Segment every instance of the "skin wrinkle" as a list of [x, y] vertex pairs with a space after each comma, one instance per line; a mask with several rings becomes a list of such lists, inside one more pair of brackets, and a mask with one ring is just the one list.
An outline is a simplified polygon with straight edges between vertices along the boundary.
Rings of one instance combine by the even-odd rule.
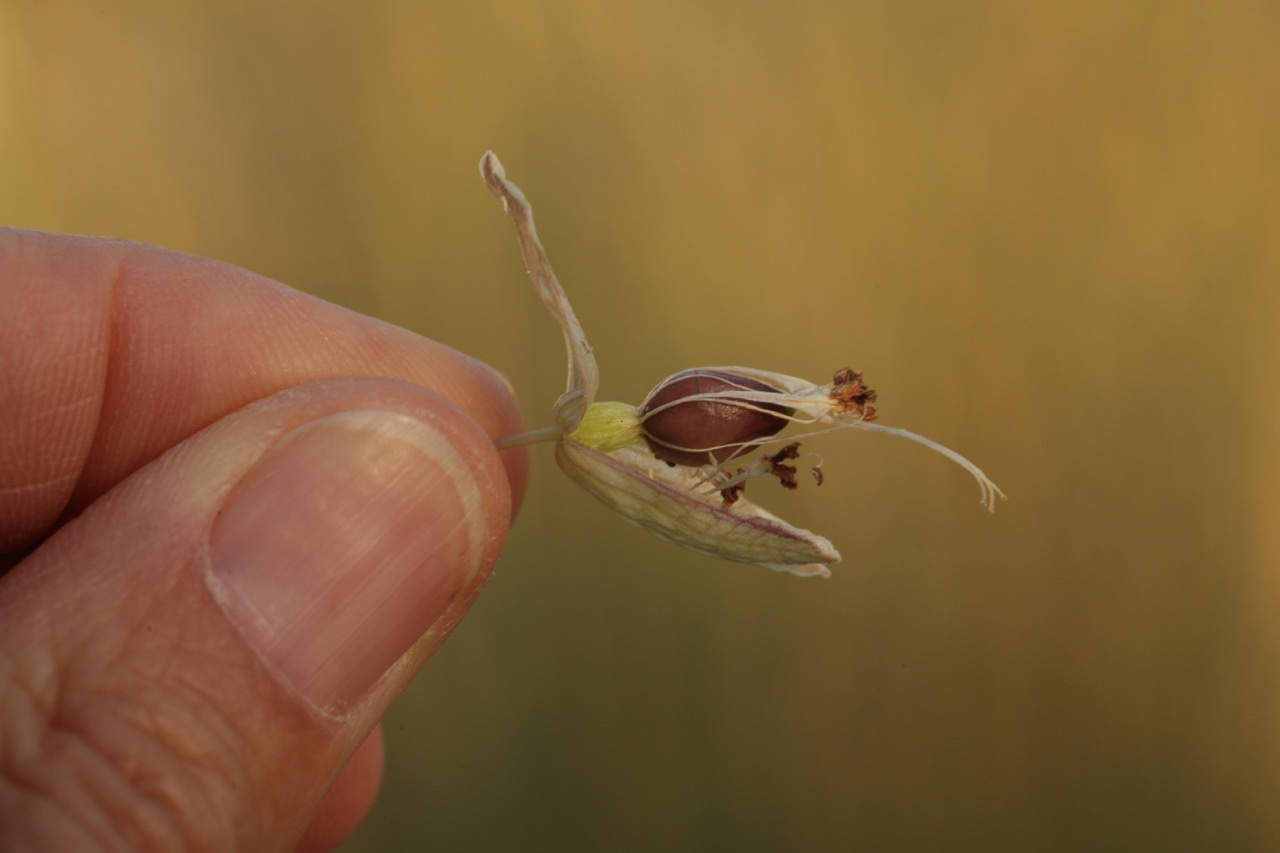
[[[90, 838], [105, 849], [124, 849], [127, 843], [114, 832], [114, 822], [105, 816], [111, 813], [104, 802], [101, 808], [94, 807], [99, 798], [85, 795], [95, 788], [103, 792], [119, 790], [120, 776], [112, 772], [107, 783], [85, 781], [102, 776], [102, 770], [112, 765], [75, 724], [76, 713], [64, 701], [66, 678], [59, 676], [54, 666], [35, 674], [29, 666], [8, 668], [6, 681], [12, 686], [3, 721], [14, 736], [4, 741], [26, 748], [20, 756], [11, 751], [0, 757], [5, 765], [6, 800], [21, 801], [21, 810], [33, 812], [50, 809], [59, 815], [56, 823], [43, 822], [43, 826], [56, 825], [62, 833], [57, 841], [64, 844], [72, 842], [67, 836], [74, 829], [77, 845], [86, 844]], [[54, 647], [41, 643], [41, 649]]]
[[[72, 657], [77, 663], [60, 673], [55, 670], [46, 673], [40, 692], [45, 695], [35, 719], [46, 721], [32, 756], [7, 768], [6, 777], [25, 781], [32, 796], [54, 805], [66, 803], [73, 819], [81, 823], [86, 834], [106, 846], [125, 847], [129, 836], [138, 841], [142, 833], [135, 831], [119, 838], [114, 821], [104, 817], [113, 813], [109, 801], [131, 787], [129, 783], [131, 759], [127, 756], [112, 756], [106, 745], [115, 742], [150, 743], [126, 733], [123, 742], [114, 734], [103, 736], [104, 731], [114, 732], [125, 720], [114, 714], [98, 715], [98, 709], [128, 704], [116, 702], [117, 692], [105, 693], [95, 686], [102, 674], [123, 665], [133, 668], [128, 661], [115, 660], [124, 643], [96, 644], [88, 658]], [[130, 810], [129, 815], [135, 824], [151, 809]], [[86, 706], [93, 710], [82, 722], [79, 708]], [[145, 688], [145, 678], [135, 680]], [[76, 697], [74, 705], [67, 697]]]
[[[0, 551], [24, 550], [44, 535], [48, 525], [54, 524], [76, 489], [100, 419], [105, 390], [103, 384], [110, 357], [110, 309], [121, 268], [117, 254], [95, 258], [87, 265], [81, 252], [70, 255], [71, 261], [55, 261], [55, 253], [63, 244], [45, 239], [33, 250], [6, 251], [4, 258], [18, 268], [13, 274], [37, 282], [39, 287], [56, 286], [64, 263], [72, 266], [78, 278], [106, 280], [105, 304], [109, 310], [93, 312], [95, 323], [63, 325], [58, 318], [50, 320], [54, 340], [71, 340], [67, 347], [33, 346], [31, 352], [52, 353], [43, 364], [32, 364], [23, 375], [39, 378], [34, 388], [23, 388], [25, 394], [38, 394], [44, 406], [24, 399], [23, 409], [43, 409], [39, 418], [47, 418], [51, 424], [33, 438], [44, 450], [56, 445], [62, 458], [20, 453], [17, 462], [30, 457], [34, 465], [54, 469], [33, 479], [53, 487], [43, 501], [24, 511], [14, 509], [0, 534]], [[2, 494], [25, 495], [23, 503], [29, 508], [32, 491], [6, 491]], [[49, 317], [48, 311], [37, 313], [42, 322]], [[32, 331], [46, 335], [51, 329], [39, 328]], [[56, 398], [64, 393], [72, 398], [62, 402]], [[28, 274], [23, 265], [38, 268]], [[101, 297], [89, 287], [90, 297]], [[82, 408], [86, 410], [78, 419], [75, 413]], [[34, 446], [20, 445], [30, 452]]]
[[[182, 833], [207, 824], [183, 819], [181, 812], [182, 803], [200, 802], [205, 810], [235, 820], [235, 791], [238, 786], [231, 774], [237, 764], [225, 760], [240, 741], [233, 718], [220, 714], [214, 697], [193, 679], [168, 680], [162, 702], [119, 701], [119, 713], [108, 717], [110, 724], [80, 729], [81, 740], [89, 748], [96, 748], [118, 771], [124, 786], [133, 793], [129, 804], [141, 802], [149, 806], [141, 812], [133, 832], [134, 840], [183, 838], [183, 847], [206, 847], [212, 839], [195, 839]], [[183, 767], [182, 774], [157, 774], [149, 771], [170, 761]], [[126, 753], [113, 752], [112, 744], [144, 745], [142, 749]], [[199, 745], [182, 736], [184, 732], [203, 730]], [[99, 709], [112, 706], [110, 702], [100, 700]]]
[[106, 289], [103, 310], [99, 312], [97, 328], [87, 355], [97, 354], [99, 368], [95, 371], [96, 379], [86, 390], [86, 406], [92, 413], [85, 427], [90, 440], [82, 444], [76, 457], [74, 470], [76, 474], [73, 488], [59, 500], [59, 517], [64, 513], [79, 487], [87, 460], [91, 457], [98, 436], [109, 389], [110, 366], [114, 360], [114, 319], [119, 309], [120, 283], [124, 270], [119, 251], [109, 254], [108, 267], [105, 272]]
[[[231, 845], [233, 838], [192, 837], [186, 832], [217, 827], [252, 836], [238, 810], [238, 791], [258, 787], [236, 774], [244, 744], [261, 742], [254, 729], [267, 726], [269, 701], [234, 709], [222, 709], [216, 686], [181, 676], [199, 658], [192, 655], [193, 646], [211, 655], [208, 639], [188, 643], [180, 636], [153, 635], [150, 626], [165, 623], [162, 618], [147, 619], [144, 612], [134, 624], [133, 636], [119, 637], [109, 650], [98, 645], [92, 654], [70, 656], [76, 663], [39, 690], [53, 710], [35, 710], [35, 719], [50, 721], [29, 757], [6, 769], [6, 778], [21, 782], [30, 796], [50, 805], [74, 804], [67, 819], [80, 824], [87, 835], [109, 849], [217, 849]], [[251, 681], [269, 698], [278, 695], [279, 687], [244, 647], [232, 640], [220, 645], [215, 653], [227, 656], [212, 667], [224, 672], [229, 667], [247, 669]], [[207, 813], [224, 815], [221, 819], [185, 819], [180, 807], [197, 803]], [[313, 717], [307, 727], [319, 731], [325, 723]], [[110, 693], [97, 687], [110, 672]], [[183, 767], [183, 773], [164, 774], [164, 767]], [[192, 732], [203, 733], [198, 741], [187, 737]], [[146, 701], [153, 690], [161, 701]], [[75, 705], [65, 702], [67, 696], [77, 697]], [[163, 595], [150, 606], [162, 606]], [[185, 633], [203, 630], [192, 625]]]
[[[153, 387], [144, 381], [146, 376], [138, 367], [157, 360], [148, 358], [145, 353], [145, 324], [137, 322], [130, 307], [131, 285], [127, 268], [121, 261], [111, 279], [111, 295], [108, 313], [107, 354], [102, 384], [102, 406], [94, 433], [93, 445], [82, 471], [80, 486], [72, 497], [68, 512], [77, 512], [122, 477], [117, 474], [103, 477], [97, 472], [117, 459], [120, 441], [143, 441], [163, 426], [158, 418], [139, 424], [137, 429], [118, 429], [118, 413], [133, 410], [165, 410], [163, 389]], [[160, 455], [169, 443], [162, 439], [153, 442], [154, 452], [131, 459], [120, 459], [122, 471], [136, 470]], [[187, 362], [181, 347], [166, 352], [159, 362], [159, 369], [185, 375], [180, 366]], [[174, 436], [173, 444], [194, 433], [217, 418], [212, 415], [206, 422], [194, 423]], [[195, 280], [193, 275], [172, 277], [174, 286]]]
[[[48, 504], [57, 505], [59, 515], [78, 484], [84, 456], [88, 453], [87, 448], [80, 457], [68, 454], [57, 468], [44, 476], [16, 485], [0, 487], [0, 499], [11, 499], [24, 498], [23, 505], [33, 500], [38, 504]], [[42, 412], [34, 425], [38, 429], [40, 420], [47, 420], [51, 424], [47, 429], [39, 431], [46, 436], [62, 436], [61, 422], [75, 419], [75, 414], [78, 410], [91, 408], [100, 412], [100, 397], [84, 393], [78, 399], [57, 404]], [[61, 442], [70, 443], [66, 438], [50, 438], [48, 443], [56, 445]], [[10, 505], [17, 501], [5, 501]]]
[[[176, 843], [208, 849], [228, 847], [228, 839], [178, 839], [173, 830], [209, 829], [209, 824], [245, 831], [236, 792], [262, 787], [231, 772], [246, 765], [235, 748], [261, 741], [260, 732], [278, 710], [279, 687], [235, 636], [228, 636], [211, 608], [183, 607], [183, 596], [207, 594], [195, 573], [183, 572], [165, 589], [124, 601], [106, 602], [97, 611], [108, 624], [127, 626], [125, 631], [83, 631], [84, 624], [70, 626], [56, 609], [40, 618], [41, 648], [49, 652], [48, 660], [73, 661], [63, 669], [31, 667], [31, 656], [23, 656], [24, 670], [11, 679], [22, 686], [19, 694], [31, 697], [26, 729], [5, 740], [30, 746], [25, 756], [6, 755], [6, 778], [24, 781], [38, 802], [53, 806], [68, 801], [88, 836], [118, 849], [173, 849]], [[248, 702], [247, 710], [260, 712], [261, 717], [245, 716], [245, 708], [223, 708], [216, 689], [198, 680], [201, 656], [220, 658], [211, 671], [241, 670], [263, 702]], [[162, 608], [210, 614], [204, 622], [181, 622], [165, 634], [154, 630], [166, 624]], [[219, 820], [186, 819], [175, 810], [179, 804], [200, 803], [203, 811], [224, 815]], [[107, 815], [134, 814], [127, 838], [118, 837]], [[316, 721], [296, 718], [295, 731], [321, 730]], [[167, 774], [165, 768], [204, 767], [206, 772]], [[2, 724], [12, 731], [17, 715], [7, 708]], [[204, 732], [200, 740], [188, 740], [183, 733]], [[152, 768], [153, 776], [139, 776], [135, 768]], [[129, 752], [117, 751], [122, 743], [141, 747]], [[123, 620], [110, 615], [133, 609]], [[191, 670], [193, 678], [170, 678]], [[157, 692], [157, 701], [146, 699], [149, 691]], [[227, 638], [211, 647], [213, 637]], [[189, 786], [175, 790], [174, 781]]]
[[75, 485], [79, 478], [75, 472], [60, 474], [24, 484], [0, 488], [0, 496], [7, 497], [30, 496], [43, 494], [53, 490], [58, 490], [65, 484]]

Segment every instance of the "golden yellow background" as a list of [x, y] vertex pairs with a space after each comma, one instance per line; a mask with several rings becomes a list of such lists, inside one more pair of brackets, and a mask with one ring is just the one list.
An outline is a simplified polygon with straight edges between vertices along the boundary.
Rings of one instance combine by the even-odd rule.
[[924, 449], [877, 434], [844, 433], [818, 440], [828, 482], [790, 495], [765, 483], [751, 487], [757, 501], [832, 538], [846, 555], [831, 581], [808, 581], [702, 558], [657, 541], [610, 515], [556, 470], [549, 447], [533, 448], [533, 484], [496, 577], [469, 618], [387, 718], [389, 770], [379, 807], [345, 850], [988, 850], [1259, 849], [1280, 847], [1280, 334], [1280, 6], [1270, 2], [797, 2], [224, 2], [0, 0], [0, 222], [133, 238], [228, 260], [469, 351], [504, 370], [519, 390], [530, 427], [546, 425], [565, 373], [560, 338], [525, 279], [510, 229], [475, 168], [491, 147], [534, 201], [543, 238], [599, 354], [605, 397], [637, 402], [662, 377], [685, 366], [743, 364], [822, 379], [850, 364], [880, 391], [881, 422], [913, 428], [972, 456], [1011, 496], [988, 518], [967, 475]]

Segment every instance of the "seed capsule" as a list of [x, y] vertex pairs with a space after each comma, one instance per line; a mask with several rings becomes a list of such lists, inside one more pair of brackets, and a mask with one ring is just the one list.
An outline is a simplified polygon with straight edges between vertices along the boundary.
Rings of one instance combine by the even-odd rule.
[[793, 410], [782, 405], [745, 399], [737, 395], [744, 392], [778, 393], [777, 389], [757, 380], [716, 370], [693, 369], [676, 373], [655, 387], [640, 408], [642, 436], [654, 454], [668, 463], [695, 467], [720, 463], [753, 450], [759, 442], [776, 434], [788, 423]]

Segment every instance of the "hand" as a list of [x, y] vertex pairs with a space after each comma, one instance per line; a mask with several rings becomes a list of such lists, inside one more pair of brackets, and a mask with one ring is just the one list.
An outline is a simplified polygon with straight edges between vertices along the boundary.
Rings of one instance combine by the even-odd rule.
[[522, 431], [511, 388], [495, 371], [440, 344], [325, 303], [231, 266], [130, 243], [0, 229], [0, 556], [0, 769], [0, 835], [17, 849], [327, 849], [353, 831], [373, 802], [383, 764], [378, 719], [469, 608], [496, 561], [527, 476], [522, 452], [495, 453], [490, 438]]

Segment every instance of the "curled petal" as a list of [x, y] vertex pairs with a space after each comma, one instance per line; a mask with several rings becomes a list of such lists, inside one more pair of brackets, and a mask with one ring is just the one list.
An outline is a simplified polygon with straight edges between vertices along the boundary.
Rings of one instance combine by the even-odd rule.
[[530, 204], [517, 186], [507, 179], [502, 164], [490, 150], [481, 159], [480, 170], [487, 187], [501, 202], [514, 227], [526, 269], [540, 298], [562, 329], [568, 356], [568, 376], [566, 392], [556, 401], [554, 412], [555, 424], [565, 432], [574, 430], [593, 401], [599, 384], [599, 373], [592, 349], [565, 293], [554, 272], [538, 237]]
[[641, 442], [605, 453], [567, 437], [556, 444], [556, 460], [567, 475], [607, 506], [658, 537], [711, 556], [802, 576], [830, 577], [827, 565], [838, 561], [841, 555], [827, 539], [783, 521], [741, 496], [731, 503], [695, 469], [658, 462]]

